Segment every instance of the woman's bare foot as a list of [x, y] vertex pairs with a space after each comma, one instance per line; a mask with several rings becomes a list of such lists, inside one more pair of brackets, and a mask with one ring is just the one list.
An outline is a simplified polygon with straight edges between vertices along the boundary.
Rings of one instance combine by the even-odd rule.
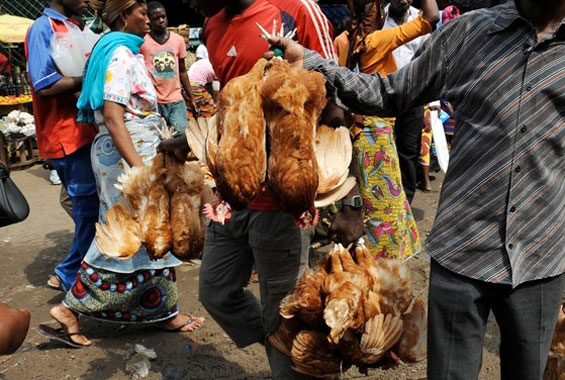
[[196, 330], [202, 326], [206, 318], [193, 315], [182, 314], [178, 314], [173, 318], [163, 322], [159, 322], [154, 324], [158, 328], [174, 332], [192, 332]]
[[50, 310], [51, 316], [60, 324], [67, 334], [73, 334], [69, 336], [72, 341], [78, 344], [85, 346], [89, 346], [93, 343], [84, 336], [85, 335], [80, 334], [79, 328], [79, 324], [77, 316], [75, 313], [61, 303]]

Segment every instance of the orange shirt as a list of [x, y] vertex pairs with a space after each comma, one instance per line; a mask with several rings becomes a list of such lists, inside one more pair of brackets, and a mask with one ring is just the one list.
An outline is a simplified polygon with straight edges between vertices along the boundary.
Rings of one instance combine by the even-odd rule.
[[[383, 75], [388, 74], [397, 70], [396, 62], [392, 53], [396, 48], [418, 37], [432, 32], [432, 26], [420, 14], [417, 18], [409, 22], [396, 27], [382, 30], [378, 30], [368, 35], [365, 40], [367, 51], [363, 53], [360, 59], [360, 71], [364, 73], [372, 74], [377, 72]], [[348, 48], [342, 48], [339, 58], [339, 65], [344, 66], [347, 59]]]

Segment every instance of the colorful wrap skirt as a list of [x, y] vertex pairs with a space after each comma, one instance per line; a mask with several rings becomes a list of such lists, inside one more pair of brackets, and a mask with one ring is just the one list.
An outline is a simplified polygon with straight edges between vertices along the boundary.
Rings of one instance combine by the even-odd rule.
[[178, 314], [178, 290], [176, 284], [176, 273], [174, 268], [155, 269], [143, 269], [130, 274], [117, 273], [93, 267], [87, 263], [83, 262], [72, 287], [67, 293], [63, 302], [69, 308], [76, 312], [94, 318], [111, 322], [128, 323], [152, 323], [166, 320]]
[[353, 144], [353, 168], [359, 183], [365, 209], [365, 228], [367, 245], [372, 255], [376, 257], [395, 258], [406, 258], [421, 251], [421, 244], [415, 220], [401, 183], [401, 175], [393, 133], [394, 118], [365, 117], [364, 127], [356, 138]]
[[422, 131], [421, 144], [419, 159], [419, 164], [425, 166], [430, 166], [431, 156], [432, 134], [431, 126], [430, 113], [429, 109], [426, 109], [424, 116], [424, 123]]
[[[200, 116], [206, 118], [212, 117], [217, 111], [216, 105], [210, 93], [206, 89], [205, 85], [200, 83], [191, 81], [191, 85], [196, 104], [200, 109]], [[187, 103], [187, 113], [188, 117], [194, 118], [194, 115], [192, 111], [189, 103]]]

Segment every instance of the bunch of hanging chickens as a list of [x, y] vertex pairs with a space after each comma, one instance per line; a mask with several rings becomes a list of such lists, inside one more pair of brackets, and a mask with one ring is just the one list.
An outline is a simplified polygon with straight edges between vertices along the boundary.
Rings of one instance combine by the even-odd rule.
[[[202, 204], [213, 198], [212, 189], [204, 184], [204, 175], [198, 162], [181, 162], [171, 153], [158, 152], [150, 166], [135, 167], [128, 170], [119, 177], [117, 187], [122, 191], [121, 200], [106, 213], [106, 224], [96, 223], [96, 243], [99, 250], [107, 256], [123, 259], [136, 255], [143, 243], [150, 258], [154, 260], [162, 258], [169, 251], [176, 257], [184, 261], [200, 257], [204, 241], [205, 221], [201, 211]], [[165, 138], [173, 137], [165, 126], [160, 131]]]
[[230, 218], [233, 210], [243, 209], [262, 192], [268, 192], [280, 209], [291, 214], [297, 225], [306, 228], [316, 224], [318, 214], [315, 208], [324, 206], [346, 195], [356, 183], [349, 175], [352, 149], [348, 128], [342, 127], [336, 129], [325, 126], [317, 127], [319, 117], [326, 103], [325, 79], [321, 74], [291, 67], [287, 61], [276, 59], [269, 62], [261, 58], [248, 74], [232, 79], [219, 94], [218, 113], [213, 119], [191, 122], [187, 132], [187, 140], [195, 156], [207, 165], [216, 185], [216, 200], [205, 207], [205, 215], [216, 222], [223, 223]]
[[267, 338], [274, 347], [291, 357], [296, 371], [311, 376], [322, 378], [338, 375], [355, 365], [361, 373], [367, 374], [368, 368], [393, 366], [400, 361], [413, 362], [422, 360], [426, 357], [427, 317], [426, 305], [423, 300], [414, 296], [412, 292], [412, 281], [408, 267], [399, 260], [385, 259], [374, 259], [363, 244], [359, 244], [352, 253], [338, 243], [315, 270], [308, 269], [299, 282], [280, 304], [280, 312], [283, 320], [278, 330]]
[[[143, 243], [151, 259], [159, 259], [169, 251], [179, 259], [186, 260], [198, 257], [203, 247], [206, 216], [217, 222], [223, 223], [231, 217], [232, 210], [242, 209], [262, 191], [269, 192], [281, 209], [293, 215], [297, 225], [305, 228], [316, 224], [317, 214], [316, 207], [322, 207], [346, 195], [355, 184], [355, 180], [349, 176], [352, 148], [348, 129], [344, 127], [335, 129], [324, 126], [317, 127], [317, 121], [326, 103], [325, 80], [321, 74], [293, 68], [285, 61], [278, 59], [268, 62], [261, 58], [248, 74], [231, 80], [220, 93], [218, 114], [210, 119], [191, 120], [186, 132], [186, 137], [196, 161], [180, 162], [171, 154], [158, 153], [151, 166], [130, 169], [118, 180], [122, 196], [120, 202], [107, 212], [106, 224], [97, 224], [96, 244], [102, 253], [113, 258], [129, 258], [136, 254]], [[210, 187], [216, 187], [216, 198], [211, 191]]]

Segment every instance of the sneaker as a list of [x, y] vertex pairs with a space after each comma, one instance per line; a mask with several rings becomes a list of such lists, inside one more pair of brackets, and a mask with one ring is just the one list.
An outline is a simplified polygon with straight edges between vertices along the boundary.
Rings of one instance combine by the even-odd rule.
[[49, 179], [52, 184], [55, 185], [61, 185], [61, 181], [58, 174], [56, 170], [51, 170], [50, 173]]

